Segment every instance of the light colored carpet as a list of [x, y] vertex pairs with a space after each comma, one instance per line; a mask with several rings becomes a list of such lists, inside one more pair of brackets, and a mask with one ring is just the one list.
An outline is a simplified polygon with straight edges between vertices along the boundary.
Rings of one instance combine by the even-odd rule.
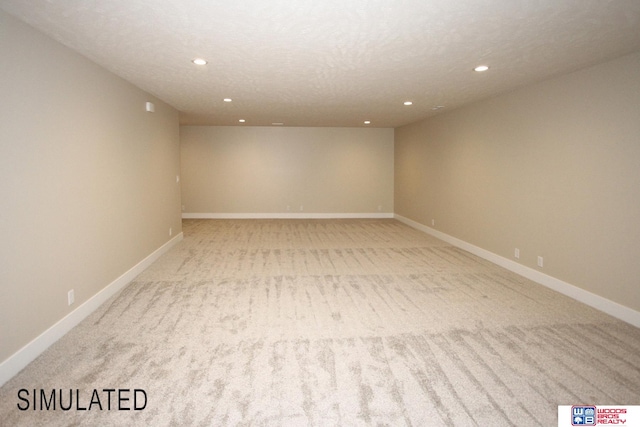
[[[10, 426], [60, 425], [345, 426], [502, 426], [557, 425], [557, 404], [640, 404], [640, 330], [554, 292], [393, 220], [185, 220], [183, 241], [0, 389], [0, 424]], [[149, 399], [143, 411], [19, 411], [17, 394], [19, 389], [81, 389], [81, 393], [108, 388], [144, 388]]]

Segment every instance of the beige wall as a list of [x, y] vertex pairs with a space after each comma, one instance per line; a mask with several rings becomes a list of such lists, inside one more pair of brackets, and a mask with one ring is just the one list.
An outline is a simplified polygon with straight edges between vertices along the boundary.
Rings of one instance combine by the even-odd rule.
[[[395, 213], [428, 226], [435, 220], [435, 229], [512, 260], [516, 246], [521, 252], [520, 263], [636, 310], [640, 307], [640, 52], [610, 62], [534, 85], [418, 123], [395, 129]], [[537, 256], [544, 256], [544, 268], [536, 267]]]
[[[179, 185], [175, 182], [179, 171], [179, 131], [177, 111], [15, 19], [0, 10], [0, 197], [2, 204], [0, 223], [0, 362], [6, 359], [169, 240], [169, 227], [175, 235], [181, 231]], [[145, 101], [155, 101], [155, 114], [145, 113]], [[67, 291], [75, 289], [75, 305], [67, 306]]]
[[393, 129], [265, 127], [226, 127], [182, 126], [181, 131], [182, 193], [185, 213], [297, 213], [393, 213]]

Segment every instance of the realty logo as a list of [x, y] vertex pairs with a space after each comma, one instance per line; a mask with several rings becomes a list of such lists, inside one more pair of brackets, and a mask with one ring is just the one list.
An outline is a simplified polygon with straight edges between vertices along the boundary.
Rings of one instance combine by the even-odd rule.
[[596, 406], [572, 406], [571, 410], [572, 422], [572, 426], [596, 426]]

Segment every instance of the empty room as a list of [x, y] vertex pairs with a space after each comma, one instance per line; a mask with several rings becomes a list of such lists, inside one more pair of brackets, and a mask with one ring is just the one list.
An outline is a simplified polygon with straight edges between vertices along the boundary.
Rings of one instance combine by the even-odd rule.
[[636, 0], [364, 0], [130, 1], [0, 0], [0, 189], [3, 202], [0, 226], [0, 426], [509, 426], [640, 425], [640, 3]]

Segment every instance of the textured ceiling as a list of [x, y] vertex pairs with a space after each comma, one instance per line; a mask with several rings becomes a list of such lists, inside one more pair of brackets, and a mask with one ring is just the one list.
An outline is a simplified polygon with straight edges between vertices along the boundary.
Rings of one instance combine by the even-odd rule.
[[[0, 7], [180, 110], [182, 124], [239, 125], [238, 119], [246, 119], [245, 126], [282, 122], [287, 126], [362, 126], [365, 119], [376, 127], [395, 127], [530, 83], [640, 50], [640, 0], [251, 0], [235, 1], [187, 0], [0, 0]], [[197, 56], [209, 60], [208, 66], [196, 66], [190, 61]], [[491, 70], [479, 74], [472, 70], [478, 64], [488, 64]], [[413, 106], [403, 106], [405, 100], [413, 100]], [[436, 105], [446, 106], [438, 111], [431, 110]], [[233, 103], [223, 102], [223, 98], [233, 98]]]

